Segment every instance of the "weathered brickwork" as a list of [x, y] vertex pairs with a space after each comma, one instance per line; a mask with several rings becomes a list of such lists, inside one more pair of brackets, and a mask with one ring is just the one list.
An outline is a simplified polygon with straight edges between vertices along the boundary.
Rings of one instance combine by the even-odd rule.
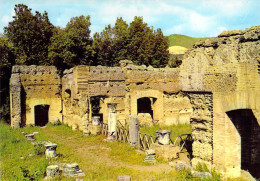
[[[213, 166], [230, 176], [239, 176], [241, 168], [250, 170], [255, 165], [260, 164], [258, 147], [260, 118], [260, 25], [244, 30], [225, 31], [216, 38], [198, 42], [185, 53], [181, 68], [154, 68], [150, 66], [135, 66], [131, 61], [125, 60], [120, 61], [120, 67], [88, 66], [80, 65], [64, 71], [62, 78], [58, 76], [56, 68], [52, 66], [14, 66], [10, 81], [11, 119], [12, 127], [18, 127], [32, 124], [41, 126], [42, 117], [50, 122], [61, 121], [76, 129], [84, 130], [94, 115], [100, 116], [103, 122], [108, 122], [108, 104], [115, 103], [118, 124], [127, 125], [131, 115], [137, 115], [141, 124], [151, 125], [155, 123], [168, 125], [191, 122], [193, 142], [193, 157], [192, 162], [194, 166], [199, 162], [204, 162], [209, 166]], [[252, 147], [244, 147], [244, 133], [243, 123], [238, 116], [232, 114], [243, 114], [247, 112], [245, 121], [251, 124], [249, 131], [253, 131], [247, 140]], [[253, 162], [246, 162], [246, 158], [255, 160]], [[243, 151], [248, 148], [252, 150]]]

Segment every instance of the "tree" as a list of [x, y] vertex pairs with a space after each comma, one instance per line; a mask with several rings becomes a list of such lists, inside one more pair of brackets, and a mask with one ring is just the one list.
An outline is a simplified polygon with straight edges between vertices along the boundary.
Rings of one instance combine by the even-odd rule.
[[169, 45], [167, 38], [165, 37], [164, 36], [161, 30], [162, 29], [157, 29], [157, 31], [155, 33], [155, 45], [154, 49], [153, 62], [150, 63], [155, 67], [162, 67], [168, 63], [170, 56], [168, 49]]
[[144, 23], [142, 17], [135, 17], [133, 21], [129, 25], [121, 18], [117, 19], [114, 28], [109, 25], [100, 33], [95, 33], [93, 43], [93, 48], [95, 52], [95, 64], [105, 65], [110, 66], [117, 66], [119, 61], [125, 59], [133, 60], [134, 64], [141, 65], [141, 64], [148, 65], [152, 65], [155, 67], [162, 67], [166, 65], [168, 61], [169, 56], [168, 47], [168, 41], [163, 35], [162, 31], [159, 28], [157, 31], [153, 31], [153, 28]]
[[120, 60], [128, 58], [127, 57], [127, 51], [126, 47], [128, 43], [128, 24], [121, 18], [117, 18], [114, 28], [110, 26], [112, 25], [108, 25], [101, 33], [95, 33], [94, 35], [93, 46], [95, 53], [95, 60], [96, 60], [95, 64], [110, 66], [118, 66]]
[[112, 37], [113, 33], [110, 25], [109, 25], [100, 33], [95, 33], [94, 36], [93, 44], [93, 48], [95, 52], [95, 60], [94, 65], [100, 65], [109, 66], [113, 66], [114, 54], [114, 45]]
[[11, 68], [15, 63], [15, 56], [13, 52], [13, 48], [12, 45], [5, 36], [1, 36], [3, 37], [0, 37], [0, 81], [0, 120], [4, 120], [8, 122], [9, 118], [10, 118], [9, 94], [9, 81], [11, 73]]
[[15, 15], [12, 22], [10, 22], [8, 26], [4, 28], [4, 32], [7, 36], [9, 40], [13, 43], [15, 53], [17, 57], [16, 63], [20, 64], [24, 64], [28, 65], [33, 64], [39, 65], [40, 64], [45, 65], [48, 55], [48, 47], [50, 43], [50, 39], [53, 34], [53, 30], [54, 26], [49, 22], [47, 11], [42, 14], [36, 11], [35, 15], [32, 14], [30, 9], [25, 5], [21, 4], [17, 4], [19, 5], [15, 5]]
[[54, 31], [54, 35], [51, 39], [51, 44], [49, 48], [49, 55], [50, 63], [55, 65], [59, 68], [62, 69], [71, 67], [82, 64], [83, 65], [92, 65], [92, 59], [94, 52], [93, 53], [92, 42], [93, 41], [90, 37], [90, 32], [91, 32], [89, 28], [91, 24], [90, 21], [90, 16], [86, 16], [80, 15], [82, 16], [71, 18], [70, 22], [67, 24], [65, 29], [58, 28]]

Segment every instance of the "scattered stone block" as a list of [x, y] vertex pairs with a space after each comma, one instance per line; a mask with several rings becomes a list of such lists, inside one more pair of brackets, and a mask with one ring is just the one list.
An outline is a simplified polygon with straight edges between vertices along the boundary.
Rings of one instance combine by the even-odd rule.
[[152, 145], [151, 143], [150, 149], [154, 149], [156, 154], [156, 157], [162, 158], [165, 161], [171, 161], [178, 158], [179, 156], [180, 151], [180, 147], [172, 145], [161, 145], [157, 143], [153, 143]]
[[46, 172], [47, 178], [48, 179], [59, 176], [59, 166], [57, 165], [50, 165], [46, 168]]
[[34, 135], [35, 134], [26, 134], [25, 136], [28, 142], [29, 141], [35, 140]]
[[156, 150], [150, 149], [145, 151], [146, 155], [145, 160], [144, 158], [144, 162], [155, 163], [156, 161], [155, 156], [156, 158], [155, 151]]
[[177, 171], [188, 170], [188, 169], [192, 170], [192, 167], [189, 165], [181, 161], [175, 161], [177, 162], [174, 161], [168, 164], [172, 165], [170, 166], [174, 166]]
[[77, 163], [66, 163], [65, 165], [64, 163], [63, 170], [63, 174], [66, 176], [70, 176], [74, 177], [78, 176], [79, 177], [83, 177], [85, 176], [84, 172], [80, 169]]
[[117, 177], [117, 181], [131, 181], [131, 176], [127, 175], [121, 175]]
[[92, 135], [99, 135], [101, 132], [101, 125], [89, 125], [88, 128], [89, 133]]

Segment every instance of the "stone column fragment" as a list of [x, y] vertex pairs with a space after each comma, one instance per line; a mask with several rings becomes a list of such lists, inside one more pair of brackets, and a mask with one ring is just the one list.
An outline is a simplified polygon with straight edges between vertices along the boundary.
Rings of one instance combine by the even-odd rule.
[[115, 137], [116, 135], [116, 126], [117, 122], [116, 111], [117, 104], [113, 103], [109, 103], [108, 106], [108, 136], [111, 137]]
[[139, 135], [139, 129], [138, 116], [136, 115], [131, 115], [130, 119], [129, 132], [129, 137], [130, 143], [131, 145], [136, 147], [138, 145]]
[[10, 80], [10, 102], [11, 120], [11, 126], [14, 128], [20, 128], [21, 124], [21, 83], [20, 76], [17, 72], [16, 74], [12, 74]]

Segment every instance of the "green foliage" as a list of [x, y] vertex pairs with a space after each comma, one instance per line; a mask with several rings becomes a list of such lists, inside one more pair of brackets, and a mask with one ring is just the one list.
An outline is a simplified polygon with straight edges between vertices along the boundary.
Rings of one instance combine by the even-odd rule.
[[176, 125], [166, 126], [155, 124], [151, 127], [147, 126], [140, 126], [140, 132], [152, 135], [156, 135], [156, 131], [159, 130], [170, 130], [171, 134], [170, 136], [173, 141], [175, 140], [176, 136], [183, 134], [189, 134], [191, 133], [191, 129], [190, 124], [180, 124]]
[[209, 172], [209, 170], [206, 164], [204, 162], [203, 164], [199, 163], [198, 163], [195, 168], [196, 171], [203, 172]]
[[171, 68], [175, 68], [179, 67], [182, 63], [182, 61], [183, 55], [170, 55], [170, 60], [169, 58], [168, 66]]
[[95, 33], [94, 36], [93, 44], [93, 48], [95, 52], [95, 60], [94, 64], [96, 65], [117, 66], [119, 61], [127, 58], [127, 51], [125, 47], [127, 46], [128, 40], [128, 24], [121, 18], [117, 18], [114, 28], [110, 26], [112, 25], [108, 25], [101, 33]]
[[125, 143], [115, 142], [113, 142], [108, 144], [109, 145], [111, 149], [109, 153], [115, 160], [119, 160], [133, 164], [145, 165], [149, 165], [149, 163], [144, 162], [145, 155], [143, 154], [137, 154], [136, 149], [132, 147], [129, 145]]
[[89, 28], [91, 24], [90, 21], [90, 16], [84, 16], [82, 15], [78, 17], [73, 17], [67, 25], [65, 29], [58, 28], [54, 31], [54, 35], [51, 39], [51, 44], [49, 47], [49, 55], [50, 63], [57, 66], [60, 69], [64, 70], [65, 68], [69, 68], [78, 65], [91, 65], [92, 63], [93, 52], [92, 47], [92, 40], [90, 37], [90, 30]]
[[176, 180], [179, 181], [183, 181], [186, 180], [184, 181], [194, 180], [192, 176], [191, 171], [189, 168], [188, 170], [186, 170], [178, 171], [176, 175]]
[[37, 155], [43, 155], [45, 152], [45, 148], [43, 144], [38, 144], [34, 145], [34, 153]]
[[198, 41], [201, 40], [205, 40], [209, 38], [195, 38], [183, 35], [173, 34], [171, 35], [166, 36], [167, 40], [168, 38], [169, 46], [181, 46], [187, 48], [192, 48], [193, 44]]
[[3, 37], [0, 37], [0, 81], [0, 120], [4, 120], [8, 122], [9, 122], [10, 113], [9, 104], [9, 81], [11, 73], [11, 68], [15, 61], [15, 57], [13, 47], [11, 43], [8, 40], [6, 36], [1, 36]]
[[31, 130], [37, 130], [37, 128], [26, 128], [17, 130], [10, 128], [10, 126], [4, 123], [0, 122], [0, 139], [1, 161], [0, 159], [1, 165], [1, 180], [18, 180], [16, 181], [25, 180], [41, 180], [44, 176], [45, 170], [49, 162], [43, 157], [34, 154], [34, 149], [32, 144], [26, 140], [25, 136], [21, 133], [22, 131], [27, 132], [31, 132]]
[[212, 177], [201, 179], [204, 181], [221, 181], [221, 177], [220, 173], [219, 173], [214, 169], [210, 170], [205, 163], [201, 164], [202, 163], [198, 163], [195, 168], [194, 170], [201, 172], [210, 172], [212, 176]]
[[156, 32], [144, 22], [142, 17], [135, 17], [133, 21], [129, 25], [121, 18], [117, 19], [114, 28], [109, 25], [100, 33], [97, 33], [94, 35], [93, 46], [95, 53], [95, 65], [101, 64], [102, 65], [113, 66], [117, 66], [119, 61], [125, 59], [132, 60], [135, 64], [140, 65], [142, 64], [147, 65], [151, 65], [155, 67], [164, 67], [167, 63], [169, 58], [168, 45], [167, 39], [163, 35], [162, 31], [158, 28]]
[[7, 36], [9, 40], [13, 45], [15, 53], [17, 56], [16, 64], [22, 64], [29, 65], [33, 64], [40, 65], [38, 64], [44, 65], [48, 57], [48, 47], [50, 43], [50, 38], [52, 37], [53, 31], [54, 26], [50, 23], [47, 12], [45, 12], [42, 14], [37, 11], [36, 10], [35, 15], [31, 13], [31, 9], [26, 6], [27, 5], [19, 4], [15, 6], [14, 10], [15, 12], [15, 16], [13, 16], [13, 21], [9, 22], [8, 26], [4, 28], [4, 31]]

